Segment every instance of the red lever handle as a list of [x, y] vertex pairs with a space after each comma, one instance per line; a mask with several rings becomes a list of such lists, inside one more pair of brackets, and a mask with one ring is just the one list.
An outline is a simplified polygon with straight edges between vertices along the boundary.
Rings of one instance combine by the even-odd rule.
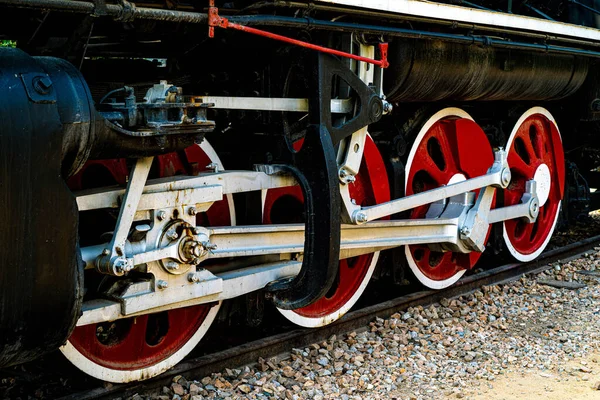
[[214, 28], [218, 27], [226, 29], [230, 28], [268, 38], [310, 49], [334, 55], [352, 59], [376, 65], [385, 68], [389, 67], [388, 56], [388, 43], [380, 43], [379, 48], [381, 55], [381, 59], [379, 60], [369, 58], [317, 45], [258, 29], [230, 22], [225, 18], [218, 15], [218, 8], [214, 6], [214, 0], [209, 0], [208, 24], [209, 26], [209, 37], [214, 38]]

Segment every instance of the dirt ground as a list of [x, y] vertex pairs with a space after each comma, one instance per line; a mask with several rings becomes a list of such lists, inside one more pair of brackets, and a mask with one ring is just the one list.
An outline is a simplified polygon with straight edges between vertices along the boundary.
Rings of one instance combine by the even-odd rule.
[[569, 361], [562, 372], [534, 372], [520, 373], [514, 372], [501, 376], [491, 385], [482, 388], [467, 398], [475, 400], [590, 400], [600, 400], [600, 390], [597, 389], [600, 384], [600, 353], [589, 354], [585, 358]]

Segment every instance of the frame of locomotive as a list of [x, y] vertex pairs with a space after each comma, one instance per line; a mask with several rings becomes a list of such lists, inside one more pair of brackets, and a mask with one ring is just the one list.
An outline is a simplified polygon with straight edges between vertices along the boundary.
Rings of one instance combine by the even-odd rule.
[[[104, 190], [76, 194], [79, 212], [105, 208], [119, 208], [119, 216], [111, 243], [82, 248], [82, 256], [87, 269], [95, 268], [106, 274], [122, 276], [135, 269], [151, 274], [153, 279], [131, 283], [126, 288], [120, 287], [118, 295], [111, 293], [112, 300], [94, 300], [85, 304], [78, 326], [103, 322], [154, 312], [229, 299], [263, 288], [275, 281], [293, 278], [301, 270], [305, 233], [305, 224], [286, 224], [205, 228], [195, 226], [195, 214], [207, 211], [213, 203], [235, 193], [258, 191], [297, 185], [295, 177], [285, 170], [272, 165], [255, 165], [255, 171], [222, 171], [219, 165], [209, 166], [214, 171], [193, 177], [180, 177], [175, 180], [146, 180], [152, 163], [152, 156], [136, 161], [126, 189]], [[484, 250], [489, 224], [520, 218], [532, 223], [536, 221], [540, 206], [535, 179], [528, 182], [521, 204], [491, 209], [496, 189], [508, 187], [512, 177], [503, 148], [497, 149], [487, 174], [373, 206], [362, 207], [354, 203], [348, 190], [361, 164], [364, 145], [368, 131], [366, 127], [351, 134], [339, 148], [339, 190], [343, 204], [340, 249], [340, 259], [371, 253], [395, 247], [416, 244], [430, 244], [451, 251], [465, 253]], [[202, 96], [194, 100], [198, 103], [211, 103], [212, 108], [299, 112], [307, 112], [308, 99], [219, 97]], [[211, 258], [278, 255], [282, 260], [214, 274], [202, 267], [202, 262]], [[382, 221], [378, 219], [433, 203], [427, 218]], [[135, 232], [143, 231], [143, 240], [129, 241], [128, 236], [135, 221], [149, 221]], [[359, 75], [366, 84], [373, 82], [375, 70], [361, 63]], [[332, 113], [341, 113], [354, 109], [343, 105], [350, 100], [332, 101]], [[361, 56], [374, 55], [374, 47], [362, 45]], [[542, 174], [544, 190], [549, 190], [549, 178]]]

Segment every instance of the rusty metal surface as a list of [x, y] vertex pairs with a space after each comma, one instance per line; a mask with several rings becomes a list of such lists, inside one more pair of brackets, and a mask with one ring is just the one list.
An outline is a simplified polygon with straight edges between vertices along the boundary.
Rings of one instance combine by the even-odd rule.
[[[181, 22], [192, 23], [207, 23], [208, 19], [208, 14], [202, 13], [142, 7], [136, 7], [131, 3], [125, 1], [123, 4], [106, 4], [104, 10], [107, 16], [113, 17], [119, 20], [129, 21], [135, 19], [143, 19], [159, 21]], [[94, 14], [96, 7], [94, 3], [87, 1], [59, 0], [1, 0], [0, 5], [6, 5], [19, 8], [24, 8], [52, 10], [67, 12], [90, 14]]]

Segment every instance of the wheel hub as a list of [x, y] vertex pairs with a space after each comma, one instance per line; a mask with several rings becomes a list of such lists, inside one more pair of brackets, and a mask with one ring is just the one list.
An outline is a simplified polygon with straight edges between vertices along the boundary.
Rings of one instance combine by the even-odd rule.
[[539, 206], [544, 206], [549, 197], [550, 194], [552, 177], [548, 166], [544, 162], [537, 167], [534, 175], [534, 179], [536, 182], [536, 191], [538, 198], [539, 202]]

